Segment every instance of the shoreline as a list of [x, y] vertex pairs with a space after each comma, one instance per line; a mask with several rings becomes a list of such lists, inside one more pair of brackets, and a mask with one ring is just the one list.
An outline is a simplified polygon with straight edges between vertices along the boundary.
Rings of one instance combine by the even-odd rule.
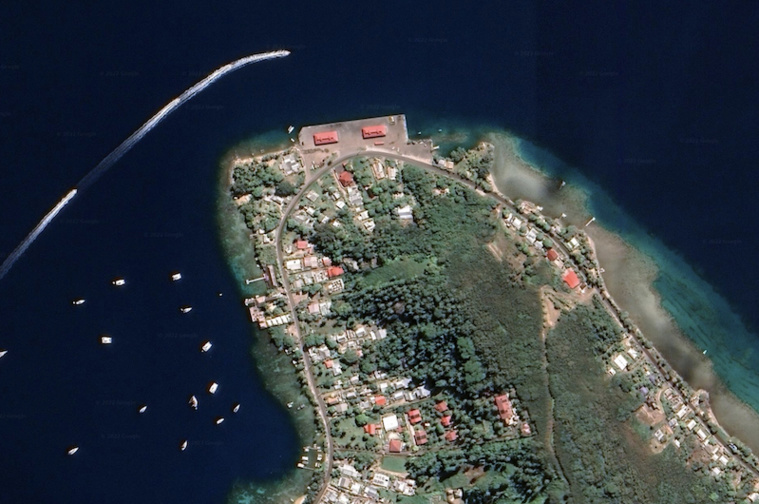
[[[220, 161], [218, 171], [216, 213], [219, 244], [228, 267], [235, 278], [240, 296], [247, 297], [262, 293], [262, 283], [246, 284], [245, 279], [261, 274], [256, 261], [256, 253], [248, 238], [249, 232], [229, 195], [229, 181], [232, 167], [233, 151], [258, 151], [261, 145], [251, 140], [230, 149]], [[313, 444], [318, 435], [315, 427], [312, 408], [306, 407], [301, 409], [287, 408], [287, 403], [311, 404], [299, 382], [295, 369], [290, 366], [290, 358], [272, 346], [270, 335], [250, 324], [250, 358], [266, 390], [288, 413], [301, 446], [307, 446]], [[296, 469], [295, 458], [292, 469], [274, 479], [263, 481], [248, 480], [235, 482], [227, 497], [227, 502], [239, 502], [242, 497], [251, 503], [266, 502], [287, 502], [302, 496], [311, 480], [311, 474]], [[279, 147], [266, 144], [266, 149]]]
[[713, 412], [719, 423], [729, 434], [740, 439], [754, 451], [759, 453], [759, 443], [754, 434], [759, 428], [759, 414], [746, 402], [740, 399], [727, 385], [715, 370], [711, 359], [703, 355], [694, 342], [678, 325], [674, 317], [663, 305], [664, 298], [655, 286], [661, 270], [653, 258], [637, 248], [620, 235], [596, 222], [585, 228], [585, 224], [591, 216], [588, 206], [590, 197], [582, 188], [571, 184], [560, 187], [557, 181], [521, 157], [518, 151], [517, 139], [506, 133], [490, 133], [483, 140], [497, 145], [497, 164], [504, 167], [503, 172], [494, 175], [498, 190], [514, 199], [523, 198], [545, 207], [545, 213], [558, 216], [563, 212], [569, 215], [564, 221], [583, 229], [595, 244], [599, 264], [605, 269], [603, 276], [608, 289], [614, 300], [624, 308], [654, 346], [678, 373], [695, 389], [703, 389], [709, 392]]

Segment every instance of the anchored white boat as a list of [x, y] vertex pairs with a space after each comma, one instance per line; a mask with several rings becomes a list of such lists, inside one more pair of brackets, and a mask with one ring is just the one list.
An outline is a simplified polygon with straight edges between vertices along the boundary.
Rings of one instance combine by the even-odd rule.
[[288, 135], [289, 134], [293, 132], [291, 131], [294, 131], [294, 126], [290, 125], [287, 130]]
[[1, 358], [7, 354], [9, 352], [6, 350], [0, 350], [0, 358]]
[[180, 444], [180, 451], [184, 451], [187, 447], [188, 446], [188, 442], [187, 440], [183, 440]]
[[177, 272], [172, 274], [171, 273], [171, 277], [172, 281], [177, 281], [181, 279], [182, 277], [181, 273]]
[[215, 394], [218, 388], [218, 384], [215, 382], [211, 382], [211, 383], [208, 388], [208, 392], [211, 394]]
[[100, 338], [100, 343], [104, 345], [108, 345], [112, 344], [112, 337], [105, 335], [101, 335]]
[[190, 306], [184, 306], [179, 308], [182, 313], [187, 313], [191, 311], [192, 309], [192, 307]]
[[79, 447], [74, 445], [75, 446], [71, 446], [67, 451], [67, 454], [70, 456], [75, 454], [79, 449]]
[[139, 413], [142, 414], [147, 410], [147, 405], [143, 405], [145, 404], [141, 405], [139, 409], [138, 410]]
[[85, 303], [85, 299], [84, 298], [80, 298], [73, 301], [72, 302], [73, 305], [81, 305]]
[[189, 400], [188, 403], [191, 407], [192, 409], [197, 410], [198, 408], [198, 401], [195, 395], [192, 395]]
[[222, 417], [217, 417], [217, 419], [215, 421], [216, 425], [219, 425], [224, 422], [224, 418]]
[[213, 344], [209, 341], [205, 341], [201, 347], [201, 351], [204, 352], [206, 352], [211, 349], [212, 345]]
[[124, 278], [117, 278], [112, 281], [113, 286], [114, 285], [117, 286], [121, 286], [125, 285], [126, 282]]
[[237, 413], [239, 411], [240, 407], [240, 403], [235, 403], [232, 408], [232, 412], [235, 413]]

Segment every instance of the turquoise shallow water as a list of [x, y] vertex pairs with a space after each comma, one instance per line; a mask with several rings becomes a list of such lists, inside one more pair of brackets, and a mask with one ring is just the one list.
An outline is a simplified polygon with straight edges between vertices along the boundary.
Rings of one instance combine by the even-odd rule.
[[[705, 350], [716, 374], [731, 391], [754, 410], [759, 412], [759, 365], [754, 357], [759, 348], [759, 337], [748, 329], [734, 307], [688, 263], [684, 256], [670, 249], [657, 237], [653, 236], [618, 205], [596, 184], [548, 152], [525, 140], [519, 140], [516, 147], [520, 157], [550, 177], [563, 179], [571, 186], [577, 187], [588, 195], [587, 211], [596, 217], [596, 222], [613, 233], [617, 234], [636, 249], [652, 259], [658, 267], [658, 275], [653, 285], [661, 297], [661, 305], [673, 318], [679, 329], [701, 350]], [[672, 363], [685, 379], [697, 379], [688, 363], [676, 361]]]

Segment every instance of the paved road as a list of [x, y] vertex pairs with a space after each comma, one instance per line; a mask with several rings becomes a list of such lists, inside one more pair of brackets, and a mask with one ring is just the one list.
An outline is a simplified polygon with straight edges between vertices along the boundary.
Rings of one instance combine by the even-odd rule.
[[[450, 178], [473, 190], [493, 199], [515, 213], [519, 213], [513, 201], [496, 193], [485, 193], [469, 180], [463, 178], [452, 172], [421, 160], [388, 150], [371, 149], [343, 152], [333, 161], [313, 172], [307, 172], [309, 176], [304, 185], [287, 205], [275, 233], [276, 253], [277, 264], [282, 277], [282, 282], [287, 294], [288, 304], [296, 330], [296, 339], [304, 360], [304, 369], [310, 390], [317, 403], [320, 418], [324, 428], [326, 439], [326, 449], [324, 467], [324, 482], [315, 502], [320, 502], [327, 489], [333, 466], [334, 443], [330, 432], [326, 406], [316, 387], [312, 371], [313, 365], [308, 354], [304, 350], [303, 343], [287, 272], [284, 267], [282, 236], [287, 220], [302, 198], [319, 178], [344, 162], [355, 157], [382, 157], [415, 165], [437, 175]], [[600, 272], [601, 288], [594, 289], [600, 296], [606, 310], [622, 328], [621, 314], [605, 295], [606, 289]], [[584, 277], [583, 271], [572, 259], [568, 249], [563, 244], [560, 237], [551, 232], [555, 247], [562, 254], [580, 275]], [[666, 374], [643, 344], [636, 338], [639, 348], [664, 377]], [[741, 460], [744, 466], [759, 477], [759, 472]], [[689, 400], [673, 385], [674, 390], [687, 404]], [[706, 424], [699, 418], [699, 423], [706, 429]]]

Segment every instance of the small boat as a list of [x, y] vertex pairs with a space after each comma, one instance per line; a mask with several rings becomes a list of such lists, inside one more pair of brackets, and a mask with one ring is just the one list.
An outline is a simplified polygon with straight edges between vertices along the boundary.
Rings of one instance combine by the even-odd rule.
[[73, 305], [81, 305], [85, 303], [85, 299], [84, 298], [80, 298], [73, 301], [72, 302]]
[[288, 402], [287, 405], [288, 408], [292, 408], [294, 404], [294, 402]]
[[215, 394], [218, 388], [218, 384], [215, 382], [211, 382], [211, 383], [208, 388], [208, 392], [211, 394]]
[[105, 335], [101, 335], [100, 338], [100, 343], [104, 345], [107, 345], [112, 344], [112, 337]]
[[115, 286], [122, 286], [126, 284], [125, 279], [121, 278], [117, 278], [112, 281], [112, 284]]
[[79, 447], [75, 445], [72, 446], [68, 448], [67, 453], [70, 456], [74, 455], [79, 449]]
[[187, 447], [188, 446], [188, 442], [187, 440], [183, 440], [180, 444], [180, 451], [184, 451]]
[[195, 395], [192, 395], [189, 400], [188, 402], [192, 409], [197, 410], [198, 408], [198, 401]]
[[190, 306], [184, 306], [179, 308], [182, 313], [187, 313], [191, 311], [192, 309], [192, 307]]
[[240, 407], [240, 403], [235, 403], [232, 408], [232, 412], [235, 413], [237, 413], [239, 411]]
[[9, 352], [6, 350], [0, 350], [0, 358], [1, 358], [7, 354]]
[[147, 410], [147, 405], [143, 405], [145, 404], [141, 405], [139, 409], [138, 410], [139, 413], [142, 414]]
[[181, 273], [177, 272], [172, 274], [171, 275], [171, 280], [173, 281], [177, 281], [181, 279], [182, 277]]
[[293, 132], [291, 131], [294, 131], [294, 126], [290, 125], [287, 130], [288, 135], [289, 134]]
[[201, 351], [204, 352], [206, 352], [211, 349], [212, 345], [213, 344], [209, 341], [205, 341], [201, 347]]
[[222, 417], [217, 417], [215, 421], [216, 425], [219, 425], [224, 422], [224, 418]]

